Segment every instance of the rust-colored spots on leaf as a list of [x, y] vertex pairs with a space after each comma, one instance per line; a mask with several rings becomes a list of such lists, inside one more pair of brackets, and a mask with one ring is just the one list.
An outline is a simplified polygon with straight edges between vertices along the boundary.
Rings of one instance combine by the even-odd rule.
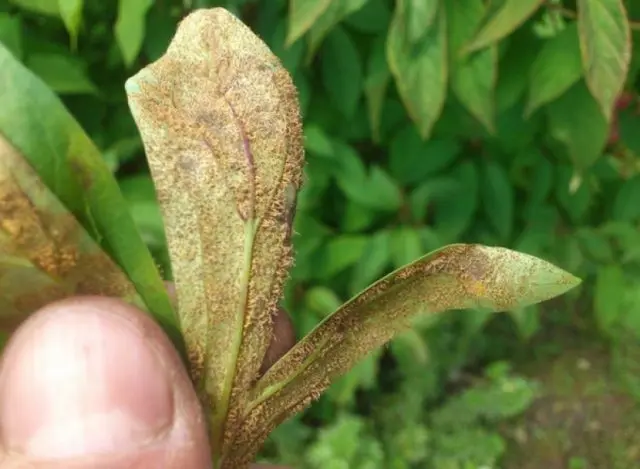
[[75, 294], [88, 294], [121, 297], [138, 303], [136, 291], [125, 275], [91, 238], [41, 181], [36, 173], [7, 141], [0, 137], [0, 297], [7, 306], [3, 313], [9, 320], [0, 323], [11, 329], [30, 313], [50, 302]]
[[291, 224], [297, 191], [301, 183], [303, 159], [303, 136], [296, 89], [290, 76], [267, 46], [243, 23], [223, 8], [194, 11], [183, 20], [165, 55], [129, 79], [126, 86], [130, 107], [141, 133], [164, 219], [178, 303], [178, 311], [188, 353], [203, 363], [204, 372], [193, 376], [198, 388], [207, 394], [201, 399], [213, 403], [208, 411], [215, 447], [226, 449], [239, 429], [248, 391], [261, 373], [260, 367], [271, 343], [274, 332], [273, 316], [292, 262]]

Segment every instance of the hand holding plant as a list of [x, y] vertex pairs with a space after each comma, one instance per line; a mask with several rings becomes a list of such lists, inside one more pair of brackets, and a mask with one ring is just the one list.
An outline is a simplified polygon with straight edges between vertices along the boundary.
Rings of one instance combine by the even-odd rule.
[[[164, 218], [177, 296], [177, 316], [161, 287], [162, 282], [124, 209], [119, 208], [121, 197], [98, 155], [74, 122], [62, 127], [61, 152], [36, 152], [20, 126], [0, 118], [0, 130], [8, 141], [0, 159], [0, 195], [22, 204], [1, 205], [0, 270], [3, 280], [18, 286], [21, 276], [31, 275], [51, 290], [36, 301], [24, 302], [25, 296], [1, 289], [11, 318], [19, 318], [51, 300], [76, 294], [99, 294], [121, 298], [152, 313], [186, 357], [191, 379], [203, 408], [214, 469], [247, 467], [270, 432], [279, 424], [311, 403], [336, 379], [366, 355], [409, 326], [412, 316], [463, 308], [503, 311], [547, 300], [575, 286], [579, 280], [544, 261], [502, 248], [459, 244], [444, 247], [386, 276], [340, 307], [268, 369], [262, 363], [274, 335], [273, 319], [292, 260], [292, 225], [303, 166], [302, 132], [296, 92], [288, 73], [263, 42], [225, 9], [197, 10], [184, 19], [167, 53], [128, 81], [126, 87], [132, 112], [141, 133]], [[19, 87], [14, 81], [28, 80], [49, 103], [53, 99], [33, 77], [3, 53], [0, 64], [10, 64], [1, 79]], [[20, 104], [7, 92], [9, 107]], [[0, 81], [0, 98], [4, 99], [4, 83]], [[106, 267], [99, 271], [94, 267], [98, 261]], [[60, 184], [61, 174], [71, 186]], [[38, 252], [25, 248], [36, 244]]]

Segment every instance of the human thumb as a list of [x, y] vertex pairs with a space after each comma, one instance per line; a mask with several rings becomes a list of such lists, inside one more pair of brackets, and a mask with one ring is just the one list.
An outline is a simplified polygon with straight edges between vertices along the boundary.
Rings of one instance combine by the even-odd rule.
[[210, 467], [208, 441], [200, 406], [187, 374], [173, 346], [158, 326], [148, 315], [119, 300], [99, 297], [77, 297], [54, 303], [33, 314], [14, 334], [6, 347], [0, 362], [0, 469], [117, 469], [158, 468], [174, 469]]

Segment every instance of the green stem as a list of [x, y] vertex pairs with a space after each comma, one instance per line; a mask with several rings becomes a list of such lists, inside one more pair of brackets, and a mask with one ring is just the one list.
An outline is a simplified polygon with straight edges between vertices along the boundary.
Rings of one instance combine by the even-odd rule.
[[223, 462], [222, 447], [226, 421], [230, 405], [230, 400], [237, 369], [237, 363], [243, 340], [245, 314], [247, 306], [254, 243], [258, 225], [258, 219], [248, 219], [245, 226], [244, 258], [245, 264], [242, 276], [243, 285], [239, 301], [236, 322], [239, 326], [234, 328], [235, 332], [232, 347], [231, 366], [228, 367], [228, 372], [225, 377], [223, 391], [218, 409], [213, 409], [213, 414], [210, 431], [210, 435], [213, 454], [213, 469], [219, 469]]

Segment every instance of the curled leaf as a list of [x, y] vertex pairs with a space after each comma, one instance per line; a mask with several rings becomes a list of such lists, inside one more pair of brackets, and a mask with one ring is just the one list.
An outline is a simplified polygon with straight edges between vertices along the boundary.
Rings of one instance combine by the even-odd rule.
[[359, 360], [394, 337], [397, 333], [409, 327], [412, 318], [419, 314], [434, 314], [454, 309], [479, 308], [495, 311], [505, 311], [520, 308], [552, 298], [578, 285], [579, 279], [540, 259], [503, 248], [478, 245], [455, 244], [442, 248], [388, 275], [348, 302], [326, 319], [276, 363], [257, 384], [252, 394], [252, 402], [247, 411], [246, 420], [260, 423], [238, 448], [250, 447], [252, 441], [261, 442], [276, 425], [305, 407], [322, 393], [334, 379], [346, 372]]
[[126, 85], [130, 107], [142, 136], [164, 219], [178, 303], [178, 312], [191, 364], [191, 373], [209, 415], [215, 466], [239, 467], [223, 456], [240, 426], [245, 395], [259, 374], [260, 365], [273, 335], [272, 315], [281, 296], [284, 281], [292, 261], [290, 238], [297, 191], [301, 181], [303, 156], [302, 134], [296, 89], [289, 75], [269, 48], [238, 19], [225, 9], [195, 10], [183, 20], [166, 54], [131, 78]]

